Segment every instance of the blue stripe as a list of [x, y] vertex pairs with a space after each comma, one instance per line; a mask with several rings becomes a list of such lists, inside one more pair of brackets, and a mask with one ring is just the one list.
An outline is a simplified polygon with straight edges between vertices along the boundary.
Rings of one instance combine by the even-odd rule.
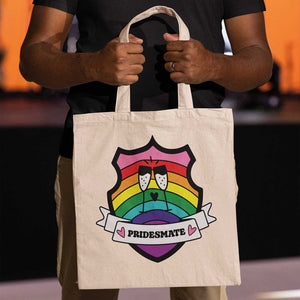
[[[145, 213], [146, 211], [155, 210], [166, 210], [166, 202], [157, 200], [158, 201], [151, 201], [145, 202]], [[140, 214], [143, 208], [143, 204], [138, 204], [140, 205], [135, 206], [124, 215], [123, 218], [130, 220], [134, 219], [134, 218]], [[189, 214], [179, 207], [169, 202], [168, 201], [168, 205], [169, 209], [171, 209], [170, 213], [171, 213], [179, 217], [179, 218], [183, 218], [189, 216], [187, 215]]]

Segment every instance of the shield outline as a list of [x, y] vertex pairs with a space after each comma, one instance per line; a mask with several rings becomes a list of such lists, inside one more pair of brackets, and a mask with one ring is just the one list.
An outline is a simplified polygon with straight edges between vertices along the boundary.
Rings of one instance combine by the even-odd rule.
[[[196, 209], [196, 213], [200, 212], [202, 207], [203, 201], [203, 189], [195, 184], [192, 179], [191, 175], [191, 171], [192, 167], [196, 160], [188, 144], [179, 148], [173, 149], [164, 148], [157, 143], [153, 135], [149, 142], [144, 146], [132, 150], [128, 150], [118, 147], [113, 159], [112, 163], [117, 173], [117, 181], [114, 187], [107, 192], [107, 199], [110, 211], [111, 214], [115, 216], [115, 212], [112, 203], [112, 194], [117, 191], [120, 186], [122, 181], [121, 179], [122, 177], [121, 170], [117, 163], [120, 154], [128, 155], [132, 155], [141, 153], [146, 151], [153, 147], [162, 152], [170, 154], [175, 154], [180, 153], [186, 151], [190, 158], [187, 168], [187, 179], [190, 185], [199, 193], [198, 200], [198, 205]], [[145, 252], [137, 246], [133, 244], [129, 244], [134, 250], [144, 257], [152, 261], [156, 262], [160, 262], [168, 258], [178, 251], [184, 244], [185, 242], [179, 243], [167, 253], [159, 257], [154, 257], [149, 254]]]

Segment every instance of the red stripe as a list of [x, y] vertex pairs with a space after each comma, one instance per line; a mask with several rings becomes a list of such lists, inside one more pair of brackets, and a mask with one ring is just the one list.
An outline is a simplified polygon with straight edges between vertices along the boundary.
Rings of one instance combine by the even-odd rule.
[[[187, 169], [183, 166], [172, 162], [164, 161], [160, 161], [160, 165], [165, 165], [167, 169], [167, 171], [172, 172], [185, 177], [187, 176], [186, 173]], [[140, 165], [147, 166], [147, 164], [143, 161], [139, 161], [134, 164], [127, 167], [121, 170], [122, 176], [122, 180], [138, 172], [138, 169]]]

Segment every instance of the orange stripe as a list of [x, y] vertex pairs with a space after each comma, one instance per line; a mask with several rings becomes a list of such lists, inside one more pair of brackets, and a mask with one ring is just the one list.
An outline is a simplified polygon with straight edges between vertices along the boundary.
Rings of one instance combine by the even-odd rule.
[[179, 175], [171, 172], [168, 172], [168, 180], [171, 182], [175, 183], [184, 187], [194, 194], [196, 196], [198, 196], [198, 191], [193, 188], [185, 177]]
[[112, 200], [116, 197], [122, 192], [131, 186], [137, 184], [138, 182], [138, 173], [136, 173], [131, 176], [123, 180], [122, 181], [120, 186], [117, 191], [112, 194]]

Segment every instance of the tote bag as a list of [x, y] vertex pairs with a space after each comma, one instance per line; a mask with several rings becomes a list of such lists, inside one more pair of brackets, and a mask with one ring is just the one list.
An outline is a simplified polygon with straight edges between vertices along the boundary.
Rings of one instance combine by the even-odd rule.
[[[130, 86], [118, 86], [115, 112], [94, 113], [74, 115], [74, 149], [73, 164], [77, 244], [78, 279], [79, 289], [91, 289], [153, 287], [236, 285], [240, 283], [240, 276], [235, 209], [237, 193], [233, 147], [233, 118], [231, 109], [194, 109], [190, 86], [185, 84], [178, 84], [178, 109], [173, 109], [158, 111], [130, 111]], [[186, 40], [190, 38], [188, 29], [176, 12], [168, 7], [156, 6], [134, 17], [120, 34], [120, 42], [128, 42], [130, 25], [157, 13], [164, 13], [176, 18], [179, 25], [179, 40]]]

